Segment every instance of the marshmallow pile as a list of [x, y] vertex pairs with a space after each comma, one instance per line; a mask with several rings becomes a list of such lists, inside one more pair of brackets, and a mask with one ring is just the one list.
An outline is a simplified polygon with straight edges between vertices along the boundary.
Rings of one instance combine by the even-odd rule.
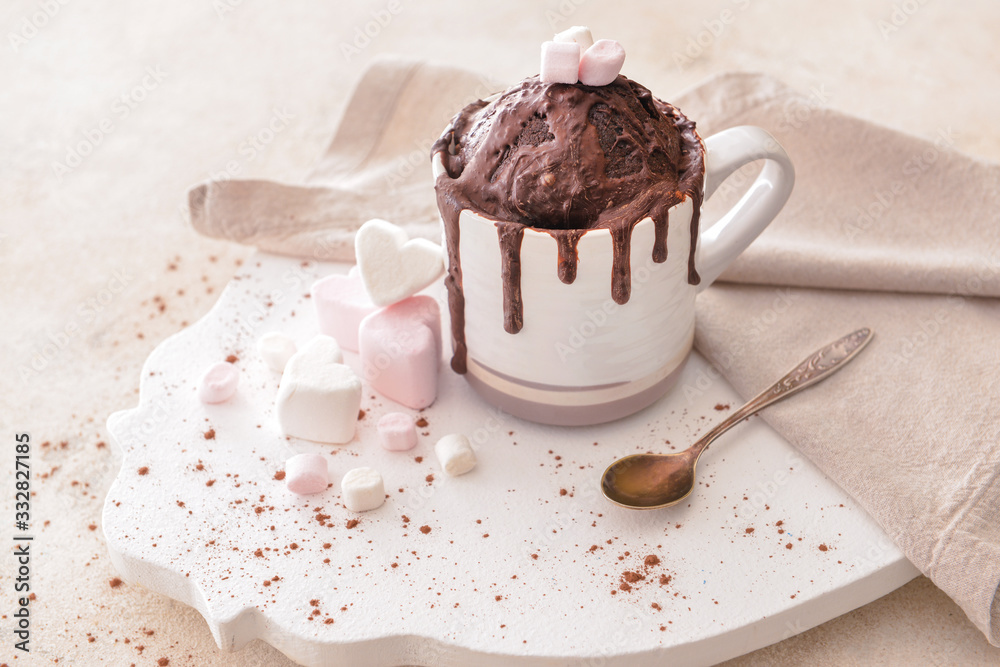
[[313, 303], [322, 332], [335, 338], [346, 349], [360, 353], [364, 380], [383, 395], [411, 409], [422, 409], [432, 404], [437, 394], [437, 378], [442, 352], [440, 309], [434, 299], [415, 294], [440, 277], [444, 271], [443, 251], [440, 246], [423, 239], [409, 239], [404, 229], [384, 220], [374, 219], [365, 223], [356, 233], [355, 246], [358, 272], [354, 275], [326, 277], [312, 287]]
[[[434, 298], [416, 294], [439, 278], [444, 271], [443, 248], [423, 239], [410, 239], [403, 229], [378, 218], [366, 223], [357, 232], [355, 245], [357, 265], [348, 275], [332, 275], [316, 281], [310, 291], [319, 334], [301, 346], [281, 332], [266, 333], [257, 340], [257, 354], [267, 367], [281, 376], [275, 403], [277, 419], [283, 435], [322, 443], [345, 444], [355, 437], [364, 383], [391, 400], [411, 409], [421, 410], [435, 402], [442, 351], [441, 312]], [[319, 454], [302, 453], [285, 460], [285, 487], [297, 496], [323, 492], [331, 486], [327, 458]], [[341, 499], [347, 510], [362, 512], [378, 508], [384, 503], [385, 493], [381, 474], [370, 467], [350, 469], [341, 479]], [[401, 412], [390, 412], [379, 419], [376, 429], [383, 448], [389, 451], [409, 451], [418, 444], [414, 417]], [[198, 395], [203, 403], [220, 403], [229, 400], [237, 390], [239, 372], [231, 362], [220, 362], [207, 368], [198, 386]], [[443, 470], [449, 475], [461, 475], [475, 467], [476, 459], [467, 437], [449, 434], [436, 443], [435, 452]], [[360, 354], [361, 376], [344, 363], [343, 349]]]
[[[329, 276], [314, 283], [310, 292], [320, 334], [297, 352], [294, 343], [280, 334], [268, 334], [258, 341], [258, 350], [270, 368], [283, 373], [277, 399], [277, 415], [283, 434], [319, 442], [343, 444], [354, 438], [361, 397], [362, 379], [344, 363], [341, 348], [360, 353], [364, 381], [384, 396], [412, 409], [426, 408], [436, 400], [438, 371], [442, 353], [440, 309], [434, 299], [415, 294], [441, 276], [444, 270], [442, 248], [424, 239], [409, 239], [404, 229], [376, 218], [365, 223], [356, 234], [357, 273]], [[398, 437], [391, 446], [403, 447]]]
[[578, 82], [588, 86], [602, 86], [610, 84], [618, 77], [625, 59], [625, 52], [620, 43], [614, 40], [601, 39], [595, 42], [589, 29], [582, 26], [574, 26], [554, 36], [553, 41], [543, 42], [541, 50], [541, 63], [540, 80], [544, 83], [559, 83], [574, 84]]

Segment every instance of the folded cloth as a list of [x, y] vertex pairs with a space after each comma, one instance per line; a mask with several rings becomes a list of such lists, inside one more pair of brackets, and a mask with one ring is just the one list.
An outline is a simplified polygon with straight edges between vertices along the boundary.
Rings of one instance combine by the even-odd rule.
[[[932, 141], [916, 138], [823, 107], [822, 90], [805, 96], [764, 75], [725, 73], [671, 100], [697, 121], [702, 137], [737, 124], [754, 124], [769, 130], [788, 151], [797, 169], [797, 186], [782, 214], [698, 302], [696, 345], [743, 395], [753, 395], [818, 346], [865, 325], [878, 334], [851, 368], [791, 401], [769, 408], [763, 417], [862, 504], [916, 566], [952, 597], [993, 644], [1000, 644], [1000, 421], [1000, 299], [1000, 168], [953, 151], [954, 130], [944, 127]], [[352, 232], [367, 219], [375, 216], [409, 224], [411, 233], [436, 239], [440, 235], [428, 159], [430, 144], [462, 104], [500, 88], [462, 70], [405, 61], [379, 61], [361, 78], [332, 144], [305, 186], [292, 186], [260, 181], [216, 182], [198, 186], [190, 192], [192, 220], [201, 233], [252, 244], [269, 251], [323, 259], [352, 260]], [[736, 196], [750, 174], [743, 170], [724, 184], [706, 207], [706, 218]]]
[[204, 235], [238, 241], [267, 251], [322, 260], [354, 261], [353, 233], [366, 220], [377, 216], [404, 226], [411, 235], [441, 241], [441, 227], [433, 191], [429, 157], [432, 145], [456, 111], [470, 102], [503, 89], [502, 84], [464, 70], [434, 66], [390, 57], [378, 61], [366, 71], [354, 92], [331, 144], [302, 186], [255, 180], [218, 180], [194, 187], [188, 195], [192, 225]]

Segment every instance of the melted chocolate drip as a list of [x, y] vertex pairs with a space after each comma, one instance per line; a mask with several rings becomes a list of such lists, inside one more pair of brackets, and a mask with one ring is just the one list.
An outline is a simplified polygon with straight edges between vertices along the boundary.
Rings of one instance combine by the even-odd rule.
[[514, 334], [518, 333], [523, 325], [523, 307], [521, 295], [521, 281], [520, 250], [525, 226], [517, 223], [503, 222], [496, 222], [501, 252], [504, 317], [504, 328], [507, 333]]
[[688, 282], [699, 284], [695, 261], [704, 173], [703, 149], [692, 122], [671, 105], [656, 99], [647, 89], [621, 75], [611, 85], [599, 87], [541, 83], [536, 76], [525, 80], [488, 102], [480, 100], [462, 110], [432, 148], [432, 156], [440, 153], [445, 169], [436, 182], [438, 204], [446, 230], [449, 269], [447, 279], [454, 351], [452, 367], [458, 374], [467, 371], [460, 244], [460, 211], [468, 209], [496, 221], [501, 252], [505, 331], [514, 334], [522, 329], [520, 248], [526, 226], [544, 230], [556, 240], [558, 251], [557, 273], [562, 283], [571, 284], [577, 275], [579, 240], [588, 229], [608, 228], [613, 242], [612, 298], [619, 304], [628, 302], [631, 290], [631, 235], [636, 223], [650, 216], [655, 232], [652, 260], [666, 262], [670, 208], [689, 197], [692, 201], [691, 244], [688, 262]]
[[578, 244], [586, 230], [563, 230], [559, 233], [549, 232], [557, 242], [558, 256], [558, 264], [557, 273], [560, 280], [565, 284], [572, 284], [576, 277], [579, 257], [577, 251]]
[[446, 243], [449, 260], [448, 270], [445, 277], [445, 283], [448, 295], [452, 334], [453, 352], [451, 367], [458, 374], [467, 373], [467, 349], [465, 337], [465, 302], [463, 286], [463, 277], [460, 256], [460, 230], [459, 219], [462, 208], [458, 202], [451, 198], [450, 194], [439, 189], [437, 193], [438, 204], [446, 230]]
[[631, 255], [630, 251], [632, 231], [639, 220], [635, 220], [624, 224], [619, 224], [610, 228], [613, 252], [612, 265], [612, 278], [611, 291], [613, 300], [619, 304], [626, 304], [630, 298], [631, 286]]
[[654, 220], [654, 240], [652, 254], [653, 261], [657, 263], [663, 263], [667, 260], [668, 254], [668, 244], [667, 244], [669, 228], [669, 211], [664, 212], [662, 220]]

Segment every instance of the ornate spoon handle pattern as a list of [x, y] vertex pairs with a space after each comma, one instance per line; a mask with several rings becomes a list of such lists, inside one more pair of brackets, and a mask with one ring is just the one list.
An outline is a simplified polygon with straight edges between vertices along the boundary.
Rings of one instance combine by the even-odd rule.
[[859, 353], [872, 340], [873, 332], [868, 328], [861, 328], [819, 349], [774, 384], [756, 396], [701, 438], [691, 449], [695, 459], [716, 438], [737, 423], [764, 408], [826, 378]]

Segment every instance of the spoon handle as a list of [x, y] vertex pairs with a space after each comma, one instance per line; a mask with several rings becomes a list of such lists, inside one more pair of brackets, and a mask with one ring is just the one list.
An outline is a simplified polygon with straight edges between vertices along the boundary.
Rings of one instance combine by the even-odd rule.
[[756, 396], [707, 433], [692, 446], [692, 453], [696, 458], [715, 439], [735, 425], [764, 408], [790, 396], [829, 377], [857, 355], [870, 341], [874, 334], [869, 328], [861, 328], [823, 347], [811, 355], [774, 384]]

